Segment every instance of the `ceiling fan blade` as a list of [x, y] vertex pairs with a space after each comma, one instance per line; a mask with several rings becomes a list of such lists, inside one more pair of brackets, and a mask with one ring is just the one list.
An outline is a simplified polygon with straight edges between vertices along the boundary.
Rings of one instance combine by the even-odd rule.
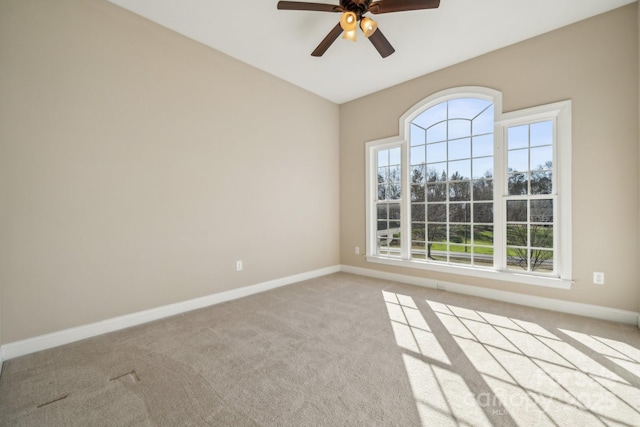
[[391, 45], [387, 39], [382, 33], [379, 28], [368, 38], [383, 58], [387, 57], [395, 52], [395, 49]]
[[431, 9], [438, 8], [441, 0], [380, 0], [372, 3], [369, 8], [368, 11], [374, 14], [408, 11], [426, 9]]
[[343, 12], [344, 10], [341, 6], [337, 5], [326, 4], [320, 3], [312, 3], [292, 1], [279, 1], [277, 4], [277, 10], [299, 10], [312, 11], [335, 12]]
[[340, 35], [343, 31], [339, 23], [327, 34], [327, 35], [320, 43], [316, 48], [311, 54], [312, 56], [319, 57], [323, 55], [326, 51], [332, 44]]

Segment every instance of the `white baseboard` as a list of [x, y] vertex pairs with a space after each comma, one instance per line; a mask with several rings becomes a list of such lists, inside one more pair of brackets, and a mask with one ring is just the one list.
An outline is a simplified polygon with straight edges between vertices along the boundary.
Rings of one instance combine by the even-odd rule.
[[640, 313], [606, 307], [559, 300], [448, 282], [437, 281], [430, 279], [384, 272], [345, 265], [329, 267], [219, 293], [113, 318], [48, 334], [6, 344], [0, 346], [0, 375], [2, 371], [2, 361], [107, 333], [224, 302], [341, 271], [386, 280], [436, 289], [444, 285], [448, 291], [522, 305], [628, 324], [636, 324], [640, 329]]
[[636, 312], [594, 305], [566, 301], [534, 296], [523, 294], [480, 287], [433, 280], [419, 277], [384, 272], [346, 265], [342, 265], [341, 271], [365, 276], [436, 289], [444, 287], [447, 291], [532, 307], [605, 320], [640, 326], [640, 314]]
[[122, 329], [197, 309], [240, 298], [298, 282], [334, 273], [341, 270], [341, 266], [337, 265], [321, 269], [269, 281], [202, 297], [113, 318], [86, 325], [76, 327], [23, 340], [5, 344], [0, 347], [0, 362], [24, 355], [51, 348]]

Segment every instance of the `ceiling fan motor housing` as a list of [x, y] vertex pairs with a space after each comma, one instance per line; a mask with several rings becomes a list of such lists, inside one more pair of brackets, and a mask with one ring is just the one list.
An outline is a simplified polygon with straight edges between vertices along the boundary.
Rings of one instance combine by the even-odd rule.
[[360, 20], [364, 14], [368, 11], [370, 4], [373, 0], [340, 0], [340, 5], [345, 11], [349, 11], [355, 13], [357, 17], [357, 20]]

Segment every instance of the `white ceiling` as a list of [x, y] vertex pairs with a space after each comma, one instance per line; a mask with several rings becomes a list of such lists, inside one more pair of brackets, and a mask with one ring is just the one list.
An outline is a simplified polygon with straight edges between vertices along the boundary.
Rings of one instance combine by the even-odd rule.
[[[282, 11], [276, 9], [277, 0], [108, 0], [146, 18], [336, 103], [343, 103], [428, 73], [636, 1], [630, 0], [442, 0], [438, 9], [371, 15], [379, 23], [379, 27], [397, 51], [383, 60], [368, 40], [359, 31], [356, 43], [339, 38], [320, 59], [309, 55], [338, 21], [341, 14], [309, 11]], [[339, 0], [312, 0], [320, 3], [339, 4]]]

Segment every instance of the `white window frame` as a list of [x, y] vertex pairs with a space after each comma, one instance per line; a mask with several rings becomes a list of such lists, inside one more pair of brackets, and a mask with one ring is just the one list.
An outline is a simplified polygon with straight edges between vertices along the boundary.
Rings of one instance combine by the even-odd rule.
[[[366, 258], [368, 262], [504, 281], [563, 289], [570, 289], [573, 282], [571, 276], [572, 272], [571, 185], [571, 100], [506, 113], [502, 113], [502, 93], [486, 87], [467, 86], [449, 89], [433, 94], [410, 108], [399, 120], [399, 136], [366, 142]], [[494, 268], [485, 268], [473, 266], [430, 263], [410, 259], [410, 233], [411, 213], [407, 203], [409, 196], [409, 139], [411, 122], [421, 113], [432, 106], [452, 99], [465, 97], [487, 99], [494, 103], [494, 213]], [[555, 133], [554, 148], [553, 190], [554, 206], [554, 247], [558, 268], [554, 276], [518, 272], [506, 269], [506, 198], [507, 194], [506, 177], [507, 154], [506, 145], [507, 127], [539, 121], [553, 120]], [[401, 146], [402, 164], [401, 256], [397, 258], [384, 257], [376, 255], [376, 212], [374, 208], [377, 191], [377, 150], [391, 148]]]

